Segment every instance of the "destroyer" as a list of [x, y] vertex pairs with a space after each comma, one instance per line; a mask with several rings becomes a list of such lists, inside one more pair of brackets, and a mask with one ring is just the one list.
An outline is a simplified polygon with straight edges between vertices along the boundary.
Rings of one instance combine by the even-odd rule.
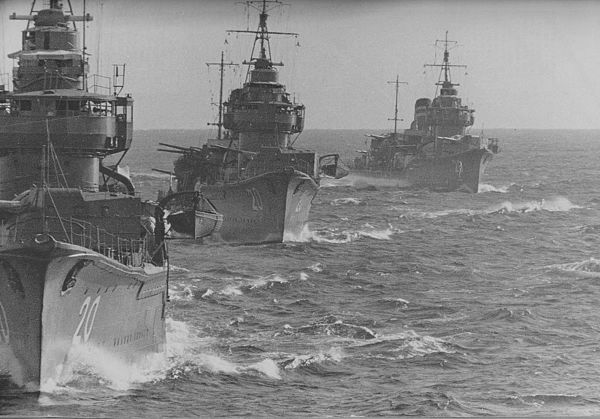
[[394, 123], [394, 132], [383, 135], [368, 135], [371, 140], [369, 149], [361, 152], [361, 156], [355, 159], [353, 173], [361, 175], [391, 178], [406, 182], [406, 186], [423, 187], [438, 191], [455, 191], [478, 192], [480, 179], [487, 165], [499, 150], [497, 138], [485, 138], [467, 133], [466, 129], [474, 124], [474, 110], [463, 104], [457, 94], [456, 84], [451, 81], [450, 71], [451, 67], [466, 67], [462, 65], [450, 65], [448, 45], [454, 41], [448, 41], [446, 32], [444, 43], [444, 58], [442, 64], [433, 64], [425, 66], [441, 67], [440, 77], [436, 86], [440, 87], [440, 93], [432, 101], [427, 98], [418, 99], [415, 104], [414, 120], [409, 128], [402, 133], [397, 133], [398, 111], [398, 87], [400, 83], [396, 78], [396, 95]]
[[129, 96], [121, 96], [123, 69], [121, 65], [114, 93], [99, 94], [87, 88], [87, 61], [84, 47], [80, 48], [77, 23], [91, 21], [91, 15], [75, 16], [69, 0], [67, 11], [58, 0], [50, 0], [46, 9], [36, 10], [34, 0], [30, 15], [12, 15], [10, 19], [27, 20], [27, 26], [22, 35], [22, 50], [8, 56], [19, 61], [13, 73], [13, 91], [0, 90], [0, 376], [33, 391], [48, 382], [60, 380], [65, 366], [75, 359], [94, 365], [98, 358], [128, 364], [141, 362], [144, 356], [164, 350], [168, 270], [161, 226], [161, 208], [156, 209], [156, 230], [151, 229], [151, 217], [144, 217], [144, 203], [135, 195], [132, 182], [115, 167], [106, 167], [103, 162], [108, 155], [124, 156], [131, 144], [133, 99]]
[[[277, 67], [284, 64], [272, 62], [269, 40], [272, 34], [297, 35], [292, 33], [269, 32], [267, 28], [268, 6], [279, 6], [279, 1], [260, 0], [260, 2], [248, 1], [248, 5], [260, 11], [257, 31], [228, 31], [255, 34], [255, 40], [250, 59], [244, 62], [249, 68], [243, 88], [234, 89], [225, 103], [220, 100], [218, 129], [218, 137], [201, 147], [183, 148], [175, 145], [161, 144], [170, 148], [163, 150], [182, 154], [173, 164], [179, 195], [172, 195], [174, 201], [182, 202], [182, 191], [191, 195], [196, 191], [224, 217], [213, 236], [226, 242], [245, 243], [279, 242], [299, 237], [308, 218], [312, 200], [317, 193], [322, 167], [325, 175], [339, 177], [344, 175], [336, 155], [322, 156], [320, 166], [318, 156], [312, 151], [294, 149], [291, 136], [302, 132], [304, 125], [305, 107], [292, 99], [283, 84], [279, 83]], [[169, 196], [163, 203], [180, 214], [182, 205], [171, 202]], [[224, 61], [221, 57], [221, 99]], [[197, 231], [188, 231], [198, 237]], [[226, 130], [225, 135], [221, 134], [223, 126]]]

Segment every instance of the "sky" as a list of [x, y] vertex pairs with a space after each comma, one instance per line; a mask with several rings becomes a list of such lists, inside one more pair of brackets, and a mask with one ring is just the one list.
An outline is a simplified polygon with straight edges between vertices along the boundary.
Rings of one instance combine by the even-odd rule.
[[[299, 36], [272, 36], [272, 60], [285, 63], [280, 69], [280, 80], [294, 97], [306, 106], [306, 128], [345, 129], [393, 129], [394, 86], [387, 82], [398, 78], [408, 83], [399, 89], [399, 128], [407, 127], [412, 119], [415, 99], [422, 97], [433, 98], [439, 70], [423, 66], [440, 62], [443, 51], [434, 45], [448, 33], [448, 39], [459, 42], [450, 52], [451, 63], [467, 65], [467, 69], [457, 68], [451, 73], [464, 102], [476, 110], [474, 129], [503, 128], [579, 129], [600, 128], [600, 86], [597, 75], [600, 70], [600, 0], [420, 0], [285, 0], [285, 6], [269, 11], [268, 30], [299, 33]], [[207, 66], [206, 62], [218, 62], [222, 50], [228, 62], [239, 63], [250, 58], [253, 35], [226, 34], [227, 29], [257, 29], [259, 13], [237, 0], [87, 0], [86, 9], [95, 19], [85, 26], [91, 73], [111, 74], [111, 63], [127, 63], [125, 92], [131, 93], [135, 101], [135, 128], [140, 129], [181, 129], [204, 128], [216, 120], [219, 85], [218, 66]], [[27, 14], [31, 5], [30, 0], [0, 0], [0, 74], [9, 72], [14, 64], [6, 55], [20, 49], [20, 34], [26, 23], [7, 19], [10, 13]], [[225, 72], [225, 94], [243, 83], [246, 66], [228, 66]], [[76, 14], [82, 14], [83, 0], [71, 0]]]

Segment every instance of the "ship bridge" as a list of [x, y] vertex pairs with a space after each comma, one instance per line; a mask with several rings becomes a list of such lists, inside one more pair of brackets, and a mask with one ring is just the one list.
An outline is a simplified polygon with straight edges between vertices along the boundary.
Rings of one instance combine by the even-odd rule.
[[[72, 14], [64, 14], [61, 3], [57, 0], [50, 0], [50, 7], [39, 11], [35, 14], [27, 15], [10, 15], [11, 20], [24, 20], [28, 22], [27, 27], [22, 33], [22, 50], [8, 55], [11, 59], [19, 59], [18, 66], [13, 69], [13, 83], [15, 91], [33, 91], [53, 88], [80, 89], [84, 88], [84, 77], [87, 72], [87, 64], [80, 44], [75, 22], [80, 21], [91, 21], [92, 17], [88, 13], [84, 16], [76, 16]], [[34, 22], [32, 28], [30, 22]]]

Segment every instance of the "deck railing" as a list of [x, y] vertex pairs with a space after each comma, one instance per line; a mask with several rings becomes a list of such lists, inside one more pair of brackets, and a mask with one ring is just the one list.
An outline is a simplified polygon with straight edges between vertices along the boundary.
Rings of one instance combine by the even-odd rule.
[[150, 261], [151, 257], [148, 252], [148, 244], [147, 237], [152, 233], [148, 232], [142, 237], [134, 239], [124, 237], [114, 234], [87, 221], [71, 217], [67, 218], [54, 216], [40, 217], [24, 216], [26, 217], [17, 217], [8, 224], [4, 219], [0, 224], [0, 246], [6, 246], [11, 244], [22, 243], [33, 237], [38, 233], [44, 231], [55, 239], [92, 250], [128, 266], [141, 266], [143, 262]]

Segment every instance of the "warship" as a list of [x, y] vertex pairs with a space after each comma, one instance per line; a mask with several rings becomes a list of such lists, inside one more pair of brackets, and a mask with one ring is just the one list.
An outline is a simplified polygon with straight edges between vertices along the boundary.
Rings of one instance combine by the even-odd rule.
[[[168, 261], [164, 237], [162, 208], [145, 204], [137, 194], [131, 181], [116, 165], [104, 165], [104, 158], [112, 155], [121, 161], [132, 143], [133, 98], [121, 95], [124, 81], [124, 65], [115, 66], [111, 90], [102, 93], [88, 87], [88, 64], [85, 45], [85, 24], [93, 18], [83, 10], [83, 15], [75, 15], [70, 0], [67, 7], [57, 0], [50, 0], [37, 10], [35, 0], [28, 15], [11, 14], [10, 19], [27, 21], [26, 29], [22, 31], [22, 49], [8, 56], [19, 62], [13, 71], [12, 91], [5, 86], [0, 87], [0, 377], [14, 385], [33, 391], [43, 390], [45, 384], [59, 382], [73, 361], [84, 360], [91, 368], [108, 359], [128, 365], [140, 365], [154, 355], [163, 353], [165, 346], [165, 308], [168, 297]], [[83, 30], [83, 48], [80, 43], [78, 22]]]
[[[249, 67], [243, 87], [232, 90], [227, 101], [223, 102], [223, 70], [225, 66], [222, 53], [220, 65], [221, 82], [219, 106], [218, 136], [200, 147], [184, 147], [163, 143], [161, 150], [181, 154], [174, 163], [173, 173], [176, 180], [176, 195], [171, 195], [164, 199], [164, 204], [178, 214], [195, 211], [190, 206], [191, 196], [198, 191], [202, 202], [214, 207], [214, 212], [223, 215], [211, 237], [221, 241], [242, 244], [277, 242], [299, 238], [308, 219], [312, 201], [316, 194], [322, 176], [340, 177], [345, 174], [336, 154], [319, 157], [314, 151], [295, 149], [293, 136], [301, 133], [304, 127], [305, 107], [291, 98], [284, 85], [280, 83], [277, 67], [284, 64], [272, 62], [269, 40], [272, 34], [298, 36], [287, 32], [270, 32], [267, 27], [268, 9], [282, 4], [275, 0], [247, 1], [247, 5], [259, 10], [259, 23], [256, 31], [230, 29], [229, 33], [250, 33], [255, 36], [250, 60], [242, 62]], [[175, 202], [186, 201], [187, 205], [170, 203], [171, 196]], [[198, 232], [192, 229], [186, 233], [198, 237]], [[193, 226], [192, 222], [175, 224]], [[172, 221], [169, 213], [167, 220]]]
[[459, 84], [451, 82], [451, 67], [466, 67], [462, 65], [450, 64], [448, 45], [456, 41], [448, 41], [447, 33], [444, 41], [435, 41], [444, 45], [443, 63], [439, 64], [425, 64], [431, 67], [441, 67], [440, 77], [436, 85], [439, 89], [439, 94], [432, 101], [428, 98], [420, 98], [415, 102], [414, 119], [409, 128], [400, 133], [397, 129], [398, 115], [398, 89], [401, 82], [397, 78], [392, 82], [396, 88], [394, 123], [394, 132], [382, 135], [368, 135], [370, 142], [369, 150], [359, 151], [361, 155], [355, 158], [353, 174], [365, 176], [398, 179], [403, 186], [423, 188], [445, 192], [451, 191], [478, 192], [480, 179], [487, 165], [495, 154], [499, 152], [498, 140], [470, 134], [466, 131], [474, 122], [474, 110], [463, 104], [456, 88]]

